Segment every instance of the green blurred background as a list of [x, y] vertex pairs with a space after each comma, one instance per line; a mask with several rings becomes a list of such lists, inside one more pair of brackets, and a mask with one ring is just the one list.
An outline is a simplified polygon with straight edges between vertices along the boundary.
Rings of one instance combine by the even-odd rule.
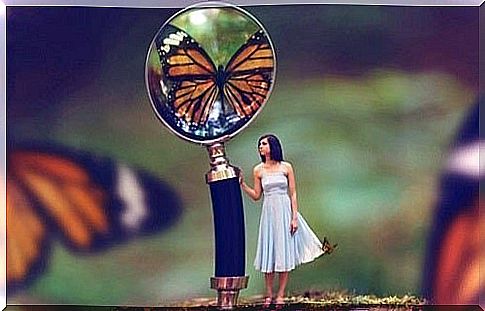
[[[290, 274], [289, 293], [338, 289], [381, 295], [419, 294], [425, 249], [439, 174], [454, 132], [466, 111], [478, 98], [478, 7], [412, 7], [337, 5], [245, 6], [268, 30], [276, 50], [277, 68], [275, 87], [266, 107], [250, 126], [226, 145], [231, 163], [242, 168], [248, 177], [259, 158], [256, 148], [257, 138], [264, 133], [273, 132], [282, 140], [285, 156], [295, 167], [300, 211], [317, 234], [340, 244], [337, 252], [299, 268]], [[215, 296], [215, 292], [209, 288], [209, 279], [213, 274], [213, 225], [209, 194], [204, 175], [209, 168], [207, 154], [204, 148], [181, 140], [163, 128], [152, 112], [144, 81], [144, 67], [149, 44], [161, 26], [177, 9], [51, 7], [7, 7], [7, 133], [9, 142], [51, 142], [103, 155], [148, 170], [171, 184], [183, 200], [183, 215], [176, 224], [161, 234], [129, 242], [98, 254], [80, 255], [71, 253], [60, 243], [55, 244], [47, 271], [28, 288], [8, 297], [8, 303], [45, 303], [115, 305], [162, 305], [189, 298]], [[261, 205], [245, 197], [248, 288], [240, 293], [244, 296], [262, 293], [264, 277], [252, 267]]]

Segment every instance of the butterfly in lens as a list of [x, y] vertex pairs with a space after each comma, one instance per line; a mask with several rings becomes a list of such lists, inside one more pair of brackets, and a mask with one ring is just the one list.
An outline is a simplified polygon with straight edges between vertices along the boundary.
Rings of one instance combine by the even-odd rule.
[[36, 146], [9, 148], [7, 154], [7, 198], [6, 202], [7, 218], [7, 287], [10, 294], [28, 285], [34, 280], [48, 267], [51, 244], [56, 239], [60, 239], [67, 248], [78, 253], [90, 253], [107, 249], [133, 237], [158, 232], [169, 227], [178, 219], [181, 212], [181, 204], [178, 196], [171, 187], [156, 177], [141, 170], [135, 169], [107, 158], [102, 158], [89, 153], [53, 146]]
[[478, 305], [480, 299], [485, 293], [485, 281], [480, 278], [480, 266], [485, 265], [485, 254], [483, 250], [485, 239], [480, 230], [485, 227], [485, 218], [479, 214], [483, 207], [483, 200], [480, 195], [479, 184], [483, 176], [483, 171], [480, 167], [480, 161], [479, 154], [484, 144], [479, 135], [479, 102], [472, 107], [458, 132], [440, 179], [438, 197], [435, 206], [433, 223], [431, 228], [424, 271], [423, 286], [424, 296], [433, 303], [440, 304]]
[[190, 123], [201, 125], [206, 122], [217, 101], [221, 101], [222, 113], [226, 115], [234, 113], [240, 118], [251, 118], [263, 104], [269, 94], [274, 68], [274, 59], [270, 43], [264, 31], [260, 30], [253, 34], [236, 52], [230, 59], [225, 67], [221, 66], [216, 67], [206, 51], [189, 35], [175, 26], [169, 25], [170, 30], [168, 35], [157, 43], [157, 47], [163, 71], [162, 88], [166, 92], [168, 105], [172, 108], [176, 116]]

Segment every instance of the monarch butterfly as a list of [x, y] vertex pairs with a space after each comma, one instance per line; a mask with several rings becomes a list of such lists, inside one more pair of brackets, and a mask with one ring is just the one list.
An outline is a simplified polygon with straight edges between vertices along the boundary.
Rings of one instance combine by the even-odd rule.
[[179, 28], [170, 25], [171, 29], [170, 34], [157, 43], [157, 47], [163, 71], [162, 89], [166, 92], [168, 105], [172, 108], [175, 115], [189, 123], [197, 125], [205, 124], [214, 108], [214, 104], [219, 100], [221, 104], [221, 112], [225, 115], [235, 114], [240, 118], [250, 118], [263, 104], [269, 93], [274, 67], [273, 53], [268, 39], [263, 30], [256, 31], [236, 52], [230, 59], [225, 67], [221, 65], [216, 67], [207, 53], [191, 36]]
[[483, 202], [479, 195], [479, 182], [483, 173], [480, 167], [479, 153], [483, 143], [479, 136], [479, 104], [473, 107], [458, 133], [457, 138], [440, 181], [439, 199], [436, 204], [424, 270], [423, 287], [424, 295], [434, 303], [439, 304], [455, 304], [478, 305], [480, 297], [485, 294], [485, 281], [480, 278], [480, 266], [485, 265], [485, 253], [483, 252], [484, 238], [480, 233], [480, 228], [485, 228], [485, 218], [478, 213], [483, 207]]
[[107, 158], [98, 157], [88, 153], [55, 146], [10, 147], [7, 154], [7, 198], [6, 202], [7, 218], [7, 287], [9, 294], [30, 284], [48, 265], [51, 244], [55, 238], [59, 238], [70, 250], [82, 253], [100, 251], [137, 235], [149, 234], [171, 226], [181, 213], [181, 205], [178, 195], [164, 182], [140, 170], [136, 170]]

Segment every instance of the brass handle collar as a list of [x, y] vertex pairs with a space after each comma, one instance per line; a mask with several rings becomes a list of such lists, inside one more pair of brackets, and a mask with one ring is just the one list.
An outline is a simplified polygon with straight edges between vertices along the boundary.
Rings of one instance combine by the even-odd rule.
[[225, 153], [225, 146], [221, 143], [216, 143], [207, 147], [209, 155], [209, 159], [211, 167], [210, 171], [206, 173], [206, 183], [210, 183], [222, 180], [239, 177], [239, 168], [230, 165]]

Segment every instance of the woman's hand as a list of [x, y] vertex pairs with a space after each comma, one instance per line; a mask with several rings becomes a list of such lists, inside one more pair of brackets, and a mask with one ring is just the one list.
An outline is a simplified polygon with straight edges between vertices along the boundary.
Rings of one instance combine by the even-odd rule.
[[295, 218], [293, 218], [290, 224], [290, 234], [293, 236], [296, 232], [298, 229], [298, 220]]
[[255, 167], [253, 171], [254, 177], [254, 189], [247, 185], [245, 181], [244, 180], [244, 175], [242, 170], [239, 170], [239, 182], [242, 190], [251, 198], [256, 201], [260, 199], [261, 197], [261, 180], [259, 176], [258, 177], [257, 167]]

